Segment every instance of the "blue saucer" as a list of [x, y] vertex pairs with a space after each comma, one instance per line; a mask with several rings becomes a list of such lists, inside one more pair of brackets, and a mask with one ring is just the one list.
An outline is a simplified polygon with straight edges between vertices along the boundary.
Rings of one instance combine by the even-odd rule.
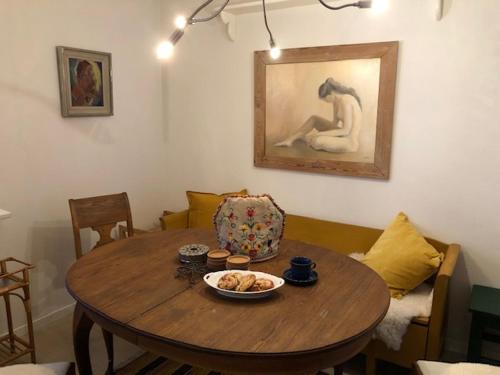
[[287, 269], [283, 274], [283, 277], [287, 283], [298, 286], [307, 286], [312, 285], [316, 283], [318, 279], [318, 275], [316, 271], [312, 271], [309, 278], [304, 280], [298, 280], [293, 278], [292, 275], [291, 269]]

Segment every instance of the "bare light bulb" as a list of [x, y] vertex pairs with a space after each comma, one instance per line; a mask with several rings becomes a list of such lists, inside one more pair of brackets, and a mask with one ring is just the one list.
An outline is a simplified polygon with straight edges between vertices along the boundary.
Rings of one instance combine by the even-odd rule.
[[389, 4], [389, 1], [387, 0], [373, 0], [372, 3], [371, 8], [372, 12], [376, 14], [380, 14], [384, 13], [387, 9]]
[[158, 59], [163, 60], [169, 59], [173, 54], [174, 50], [174, 46], [172, 42], [170, 41], [163, 41], [157, 46], [156, 51], [156, 55]]
[[174, 23], [175, 23], [176, 28], [180, 30], [184, 30], [187, 25], [187, 20], [184, 16], [180, 15], [181, 16], [177, 16]]
[[272, 59], [276, 60], [277, 59], [281, 56], [281, 49], [279, 47], [275, 46], [273, 46], [270, 50], [269, 52]]

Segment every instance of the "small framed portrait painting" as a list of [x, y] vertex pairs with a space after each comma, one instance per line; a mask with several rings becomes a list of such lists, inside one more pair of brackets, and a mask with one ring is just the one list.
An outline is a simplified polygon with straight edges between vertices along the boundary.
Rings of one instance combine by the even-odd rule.
[[61, 105], [61, 112], [63, 117], [98, 116], [113, 116], [112, 73], [111, 54], [107, 53], [59, 46], [56, 48], [57, 52]]

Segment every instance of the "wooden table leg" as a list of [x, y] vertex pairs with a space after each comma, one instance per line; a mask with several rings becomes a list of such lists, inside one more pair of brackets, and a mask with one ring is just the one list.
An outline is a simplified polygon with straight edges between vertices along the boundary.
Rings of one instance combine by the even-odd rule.
[[91, 329], [94, 323], [88, 317], [79, 303], [77, 303], [75, 307], [73, 321], [73, 338], [74, 352], [79, 374], [92, 375], [92, 370], [89, 351], [89, 337]]
[[102, 328], [102, 332], [105, 343], [108, 359], [108, 366], [105, 375], [113, 375], [114, 373], [114, 352], [113, 339], [113, 335], [109, 332]]

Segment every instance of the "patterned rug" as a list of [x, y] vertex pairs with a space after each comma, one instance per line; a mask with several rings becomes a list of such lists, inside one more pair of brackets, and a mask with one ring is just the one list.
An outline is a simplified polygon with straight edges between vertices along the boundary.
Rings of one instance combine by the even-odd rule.
[[222, 374], [198, 368], [194, 368], [189, 365], [179, 363], [150, 353], [146, 353], [130, 363], [115, 372], [116, 375], [231, 375], [229, 374]]
[[[130, 363], [115, 372], [116, 375], [232, 375], [227, 373], [220, 373], [190, 366], [191, 365], [181, 364], [150, 353], [146, 353]], [[329, 374], [320, 372], [317, 375], [327, 375]]]
[[[185, 365], [159, 357], [150, 353], [146, 353], [115, 372], [116, 375], [232, 375], [227, 373], [220, 373]], [[382, 375], [409, 375], [413, 374], [412, 370], [400, 367], [380, 360], [377, 369], [377, 374]], [[365, 373], [365, 369], [364, 356], [359, 355], [347, 363], [344, 369], [344, 375], [360, 375]], [[316, 375], [333, 375], [333, 369], [328, 369], [317, 373]]]

